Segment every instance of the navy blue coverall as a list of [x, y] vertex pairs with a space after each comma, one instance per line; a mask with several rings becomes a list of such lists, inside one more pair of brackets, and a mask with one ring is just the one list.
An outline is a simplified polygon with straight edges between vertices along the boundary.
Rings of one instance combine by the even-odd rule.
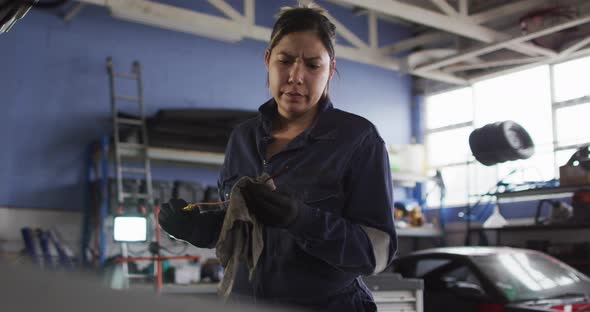
[[[397, 248], [397, 242], [392, 213], [392, 185], [386, 148], [374, 125], [362, 117], [333, 108], [329, 99], [325, 98], [318, 103], [318, 115], [312, 126], [293, 139], [270, 159], [266, 159], [266, 146], [271, 139], [272, 120], [278, 112], [273, 98], [259, 108], [260, 115], [243, 123], [234, 130], [227, 147], [224, 164], [218, 181], [221, 200], [228, 199], [232, 186], [243, 176], [257, 177], [264, 172], [271, 174], [284, 170], [274, 181], [278, 191], [291, 195], [301, 201], [298, 217], [287, 229], [265, 226], [263, 252], [258, 262], [252, 281], [248, 281], [248, 272], [245, 264], [240, 267], [234, 284], [233, 293], [254, 297], [259, 300], [307, 306], [324, 311], [376, 311], [370, 293], [360, 278], [361, 275], [370, 275], [382, 270], [390, 263]], [[201, 241], [200, 245], [214, 246], [223, 220], [223, 212], [219, 211], [210, 223], [213, 228], [196, 230], [194, 240]]]

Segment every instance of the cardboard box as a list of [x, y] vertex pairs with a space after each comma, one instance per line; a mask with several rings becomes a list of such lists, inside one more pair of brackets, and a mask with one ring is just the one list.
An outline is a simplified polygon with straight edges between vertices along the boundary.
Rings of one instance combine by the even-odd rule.
[[590, 170], [587, 170], [580, 166], [575, 166], [565, 165], [560, 167], [560, 186], [586, 185], [590, 185]]

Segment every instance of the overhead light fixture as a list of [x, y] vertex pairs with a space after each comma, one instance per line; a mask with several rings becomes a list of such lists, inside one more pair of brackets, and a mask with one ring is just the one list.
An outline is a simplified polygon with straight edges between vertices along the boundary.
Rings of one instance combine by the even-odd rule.
[[241, 41], [244, 37], [242, 33], [244, 27], [238, 23], [224, 18], [216, 17], [182, 8], [149, 1], [121, 1], [116, 3], [112, 2], [108, 3], [112, 16], [125, 20], [163, 28], [207, 37], [228, 42], [236, 42]]
[[114, 241], [121, 242], [143, 242], [147, 241], [147, 220], [145, 217], [137, 216], [116, 216], [114, 219], [113, 233]]

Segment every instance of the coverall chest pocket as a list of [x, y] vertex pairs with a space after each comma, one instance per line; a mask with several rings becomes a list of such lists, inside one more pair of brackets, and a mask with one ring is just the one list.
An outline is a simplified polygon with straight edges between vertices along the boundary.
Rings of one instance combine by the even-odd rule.
[[306, 204], [312, 207], [339, 214], [341, 212], [342, 202], [342, 198], [340, 190], [336, 185], [320, 184], [318, 185], [311, 185], [305, 188], [302, 193], [302, 201]]
[[[340, 192], [338, 188], [334, 187], [330, 188], [313, 186], [311, 185], [298, 192], [299, 200], [308, 206], [337, 214], [341, 214], [342, 206]], [[270, 235], [275, 238], [270, 247], [274, 256], [297, 257], [302, 252], [295, 239], [286, 229], [273, 229]]]

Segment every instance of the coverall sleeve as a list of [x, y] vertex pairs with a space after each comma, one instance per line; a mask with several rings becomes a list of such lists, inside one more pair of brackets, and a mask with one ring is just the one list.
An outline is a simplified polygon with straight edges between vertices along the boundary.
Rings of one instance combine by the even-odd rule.
[[289, 226], [288, 230], [294, 236], [300, 247], [308, 253], [321, 259], [339, 269], [349, 272], [364, 275], [376, 274], [384, 270], [390, 264], [397, 248], [397, 238], [393, 221], [392, 210], [392, 184], [388, 156], [384, 143], [374, 129], [357, 147], [348, 167], [345, 179], [346, 188], [345, 192], [346, 202], [342, 216], [301, 203], [299, 213], [294, 223]]

